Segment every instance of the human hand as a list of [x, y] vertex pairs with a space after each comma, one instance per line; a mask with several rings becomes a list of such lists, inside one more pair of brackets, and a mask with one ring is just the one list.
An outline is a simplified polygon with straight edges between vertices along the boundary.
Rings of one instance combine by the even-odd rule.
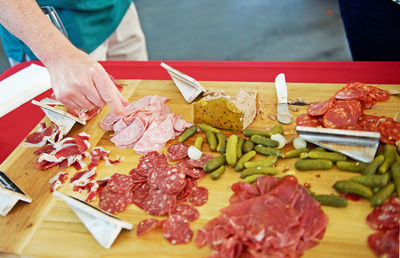
[[76, 49], [71, 49], [62, 54], [60, 58], [52, 61], [45, 64], [50, 74], [51, 83], [56, 99], [61, 102], [75, 113], [80, 113], [84, 110], [88, 111], [96, 107], [101, 107], [105, 104], [108, 104], [111, 110], [118, 115], [124, 115], [124, 106], [129, 102], [122, 96], [109, 76], [102, 66], [85, 53]]

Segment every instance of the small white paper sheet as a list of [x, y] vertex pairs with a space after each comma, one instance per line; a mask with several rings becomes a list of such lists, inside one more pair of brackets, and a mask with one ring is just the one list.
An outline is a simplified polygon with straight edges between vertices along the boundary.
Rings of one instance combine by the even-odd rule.
[[35, 64], [31, 64], [30, 66], [25, 68], [20, 71], [1, 81], [0, 82], [0, 118], [10, 112], [44, 92], [51, 88], [50, 77], [47, 69], [41, 66]]

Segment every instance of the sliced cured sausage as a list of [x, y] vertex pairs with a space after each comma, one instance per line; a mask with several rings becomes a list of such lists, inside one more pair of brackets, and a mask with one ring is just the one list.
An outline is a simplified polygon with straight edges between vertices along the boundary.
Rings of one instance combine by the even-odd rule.
[[133, 194], [131, 191], [123, 193], [116, 193], [109, 190], [107, 186], [101, 190], [100, 195], [100, 199], [99, 204], [100, 208], [108, 212], [113, 213], [117, 213], [123, 211], [126, 207], [128, 205], [132, 202], [133, 198]]
[[197, 186], [193, 188], [193, 192], [190, 195], [188, 200], [195, 206], [201, 206], [205, 204], [208, 200], [208, 189], [200, 186]]
[[132, 177], [128, 175], [118, 174], [120, 173], [116, 173], [111, 176], [107, 185], [107, 186], [111, 192], [112, 191], [118, 193], [124, 193], [132, 190], [134, 183]]
[[172, 211], [171, 209], [170, 215], [174, 215], [176, 214], [180, 215], [184, 218], [189, 221], [193, 221], [197, 219], [199, 217], [199, 213], [197, 209], [194, 207], [190, 205], [186, 204], [178, 204]]
[[170, 243], [174, 245], [177, 244], [185, 244], [190, 242], [193, 236], [193, 231], [189, 228], [189, 224], [185, 219], [185, 218], [179, 215], [171, 215], [163, 224], [162, 228], [163, 234], [166, 240]]
[[156, 184], [160, 190], [161, 189], [164, 192], [168, 194], [176, 194], [183, 190], [186, 184], [186, 175], [183, 169], [179, 166], [169, 166], [167, 170], [164, 171], [158, 176], [156, 180]]
[[324, 126], [328, 128], [347, 129], [350, 127], [354, 128], [357, 127], [358, 119], [361, 114], [361, 105], [359, 101], [350, 100], [352, 101], [338, 101], [333, 108], [329, 110], [324, 114], [323, 119]]
[[177, 143], [168, 147], [167, 151], [168, 155], [168, 160], [171, 161], [175, 161], [183, 159], [187, 157], [188, 155], [188, 146], [182, 143]]
[[161, 216], [166, 215], [168, 214], [170, 210], [174, 208], [176, 204], [176, 200], [175, 196], [167, 194], [160, 190], [153, 190], [151, 191], [150, 191], [147, 197], [144, 201], [144, 207], [143, 207], [147, 214], [153, 215], [156, 216]]
[[147, 219], [140, 221], [137, 227], [137, 236], [140, 236], [158, 227], [162, 226], [162, 224], [163, 222], [158, 220], [154, 218], [151, 218]]
[[335, 102], [335, 98], [333, 97], [327, 100], [315, 103], [310, 104], [309, 109], [308, 107], [307, 111], [310, 116], [321, 116], [334, 106]]
[[296, 119], [296, 124], [299, 126], [317, 127], [321, 126], [323, 125], [320, 118], [318, 117], [313, 117], [309, 115], [306, 113], [299, 115]]

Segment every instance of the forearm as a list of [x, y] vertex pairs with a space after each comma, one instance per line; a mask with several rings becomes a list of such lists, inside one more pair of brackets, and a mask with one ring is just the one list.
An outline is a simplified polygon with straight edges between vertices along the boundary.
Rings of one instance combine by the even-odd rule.
[[46, 66], [62, 58], [62, 55], [68, 51], [73, 51], [75, 48], [69, 41], [49, 20], [43, 13], [40, 8], [34, 0], [0, 0], [0, 22], [4, 27], [30, 47], [35, 54]]

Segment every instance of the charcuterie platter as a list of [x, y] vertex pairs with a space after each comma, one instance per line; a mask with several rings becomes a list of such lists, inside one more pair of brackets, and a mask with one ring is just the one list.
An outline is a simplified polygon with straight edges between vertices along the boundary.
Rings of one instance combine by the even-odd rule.
[[[139, 237], [136, 233], [138, 222], [152, 217], [133, 204], [128, 205], [125, 210], [115, 216], [134, 225], [133, 231], [122, 231], [109, 250], [102, 248], [66, 203], [54, 197], [49, 190], [49, 180], [61, 171], [57, 166], [44, 170], [37, 170], [34, 165], [38, 156], [33, 154], [35, 149], [23, 147], [21, 143], [0, 167], [19, 186], [32, 197], [32, 204], [16, 205], [8, 215], [0, 220], [0, 227], [3, 232], [0, 243], [0, 250], [15, 254], [30, 256], [80, 256], [86, 257], [106, 255], [112, 256], [151, 257], [207, 257], [212, 251], [207, 247], [198, 249], [193, 241], [183, 245], [171, 245], [163, 236], [162, 231], [159, 227]], [[318, 245], [306, 251], [303, 257], [374, 257], [374, 253], [367, 247], [367, 237], [374, 232], [365, 222], [366, 215], [373, 209], [367, 200], [351, 201], [346, 208], [322, 207], [329, 220], [324, 237]], [[128, 175], [130, 171], [138, 166], [141, 155], [130, 148], [123, 149], [117, 148], [111, 140], [113, 132], [107, 132], [98, 126], [110, 111], [107, 107], [85, 125], [75, 125], [69, 134], [73, 137], [83, 132], [90, 135], [90, 148], [101, 147], [110, 151], [109, 155], [110, 159], [124, 158], [120, 163], [111, 166], [100, 162], [97, 167], [97, 179], [109, 177], [116, 173]], [[216, 181], [207, 175], [197, 181], [198, 186], [208, 188], [208, 203], [198, 207], [199, 215], [198, 219], [190, 223], [190, 227], [195, 233], [209, 221], [220, 215], [219, 210], [228, 206], [233, 192], [230, 188], [234, 183], [241, 181], [240, 174], [229, 168]], [[174, 114], [181, 114], [183, 120], [193, 122], [193, 105], [187, 103], [172, 81], [127, 81], [120, 81], [124, 86], [122, 93], [131, 102], [150, 95], [157, 95], [170, 98], [166, 104]], [[249, 128], [261, 130], [272, 127], [277, 124], [275, 87], [273, 83], [217, 82], [200, 82], [205, 89], [222, 89], [231, 95], [237, 94], [241, 87], [258, 91], [262, 108]], [[312, 191], [324, 194], [336, 193], [332, 186], [336, 181], [351, 178], [355, 173], [340, 171], [335, 167], [329, 170], [300, 171], [295, 169], [296, 158], [277, 161], [276, 166], [280, 171], [292, 171], [301, 185], [308, 184]], [[309, 103], [328, 99], [346, 84], [327, 84], [293, 83], [288, 82], [288, 99], [306, 99]], [[388, 101], [378, 103], [371, 109], [365, 111], [365, 113], [382, 116], [394, 117], [400, 108], [399, 96], [391, 96]], [[283, 125], [287, 141], [293, 140], [296, 136], [296, 117], [306, 112], [308, 106], [296, 106], [291, 112], [294, 120], [290, 125]], [[73, 190], [68, 179], [57, 191], [84, 200], [86, 196]], [[197, 133], [186, 141], [187, 145], [193, 145], [197, 135], [204, 135], [203, 131]], [[394, 89], [400, 85], [373, 85], [385, 90]], [[73, 176], [77, 171], [73, 166], [62, 170]], [[167, 148], [177, 142], [177, 138], [168, 142], [162, 151], [166, 152]], [[208, 144], [203, 144], [204, 153], [216, 155], [208, 149]], [[282, 151], [288, 151], [293, 148], [289, 143]], [[94, 200], [91, 204], [98, 207], [98, 201]], [[304, 97], [304, 92], [311, 93]]]

